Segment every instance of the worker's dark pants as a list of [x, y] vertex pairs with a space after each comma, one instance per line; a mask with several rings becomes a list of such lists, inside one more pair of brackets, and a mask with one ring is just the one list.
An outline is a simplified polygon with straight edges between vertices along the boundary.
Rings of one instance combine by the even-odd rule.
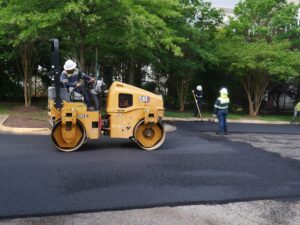
[[218, 110], [217, 115], [218, 119], [219, 131], [222, 133], [226, 133], [228, 132], [227, 125], [227, 118], [228, 110], [226, 110], [220, 109], [222, 110]]
[[294, 111], [294, 114], [291, 122], [295, 122], [295, 120], [298, 115], [299, 112], [300, 114], [300, 111]]
[[82, 85], [82, 86], [77, 87], [77, 88], [74, 90], [78, 93], [82, 95], [83, 95], [84, 99], [84, 101], [87, 105], [87, 107], [91, 106], [90, 99], [91, 94], [89, 90]]
[[196, 98], [196, 103], [197, 105], [195, 105], [194, 112], [194, 116], [195, 116], [199, 115], [200, 117], [199, 112], [197, 106], [198, 105], [200, 111], [202, 110], [201, 107], [202, 99], [200, 98]]

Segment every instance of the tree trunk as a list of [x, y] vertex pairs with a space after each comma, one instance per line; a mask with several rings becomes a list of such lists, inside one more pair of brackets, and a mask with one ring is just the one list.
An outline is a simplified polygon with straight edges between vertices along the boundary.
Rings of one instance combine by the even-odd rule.
[[85, 47], [86, 34], [84, 29], [82, 25], [80, 23], [79, 27], [80, 33], [80, 47], [79, 52], [80, 50], [79, 55], [79, 62], [80, 66], [79, 67], [81, 71], [85, 71], [86, 67], [85, 56], [86, 45]]
[[24, 85], [24, 104], [25, 106], [29, 106], [28, 103], [28, 90], [27, 85], [28, 87], [27, 83], [28, 85], [28, 77], [25, 73], [24, 71], [23, 87]]
[[184, 99], [183, 101], [184, 97], [183, 90], [184, 90], [184, 86], [183, 82], [179, 82], [181, 83], [177, 84], [177, 89], [179, 100], [179, 111], [182, 112], [184, 111]]
[[279, 112], [280, 112], [280, 95], [274, 95], [273, 98], [276, 104], [276, 111]]
[[30, 106], [31, 104], [31, 93], [32, 83], [31, 85], [32, 79], [31, 81], [32, 75], [32, 58], [33, 44], [31, 43], [26, 43], [21, 46], [20, 52], [22, 64], [24, 76], [24, 96], [25, 106]]
[[245, 91], [247, 95], [249, 106], [249, 115], [252, 116], [257, 116], [258, 113], [260, 109], [263, 98], [267, 88], [270, 81], [270, 77], [262, 71], [248, 71], [248, 72], [245, 76], [242, 83]]
[[143, 64], [141, 63], [135, 63], [134, 70], [134, 85], [138, 87], [142, 87], [142, 82], [144, 74], [142, 72]]
[[80, 46], [80, 60], [79, 58], [80, 69], [81, 71], [85, 71], [85, 46], [83, 42], [84, 41], [81, 41]]
[[134, 85], [134, 60], [133, 56], [130, 56], [129, 65], [129, 84]]
[[253, 104], [253, 102], [248, 96], [249, 108], [249, 115], [252, 116], [256, 116]]
[[177, 81], [177, 90], [179, 101], [179, 111], [182, 112], [185, 110], [185, 105], [188, 89], [189, 91], [189, 87], [190, 81], [192, 79], [186, 79], [182, 78]]

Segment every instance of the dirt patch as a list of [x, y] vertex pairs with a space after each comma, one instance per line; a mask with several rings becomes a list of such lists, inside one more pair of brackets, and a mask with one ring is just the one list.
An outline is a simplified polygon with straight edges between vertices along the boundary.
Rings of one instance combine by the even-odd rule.
[[11, 127], [31, 128], [49, 128], [50, 126], [50, 125], [47, 119], [43, 120], [38, 119], [29, 117], [28, 115], [21, 116], [19, 115], [10, 115], [3, 125]]
[[49, 128], [49, 123], [47, 119], [47, 111], [39, 107], [35, 106], [31, 106], [27, 107], [23, 106], [14, 106], [10, 111], [9, 115], [10, 115], [6, 121], [4, 123], [5, 126], [13, 127], [30, 128]]
[[43, 108], [36, 106], [31, 106], [27, 107], [18, 105], [12, 108], [8, 114], [9, 116], [7, 120], [5, 121], [3, 125], [11, 127], [32, 128], [49, 128], [49, 124], [47, 116], [47, 112], [48, 111]]

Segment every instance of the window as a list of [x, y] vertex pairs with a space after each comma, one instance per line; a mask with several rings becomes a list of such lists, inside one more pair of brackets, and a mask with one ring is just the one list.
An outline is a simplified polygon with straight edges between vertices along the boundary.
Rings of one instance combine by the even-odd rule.
[[133, 96], [130, 94], [119, 94], [119, 108], [125, 108], [129, 107], [133, 105]]

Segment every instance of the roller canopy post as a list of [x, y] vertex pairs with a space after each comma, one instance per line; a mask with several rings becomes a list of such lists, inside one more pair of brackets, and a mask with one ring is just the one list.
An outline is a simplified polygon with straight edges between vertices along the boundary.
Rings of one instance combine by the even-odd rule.
[[62, 107], [62, 101], [60, 97], [60, 74], [59, 55], [59, 40], [55, 38], [56, 39], [50, 39], [51, 45], [51, 69], [53, 78], [52, 79], [54, 82], [56, 96], [55, 99], [55, 106], [58, 110], [59, 109]]

